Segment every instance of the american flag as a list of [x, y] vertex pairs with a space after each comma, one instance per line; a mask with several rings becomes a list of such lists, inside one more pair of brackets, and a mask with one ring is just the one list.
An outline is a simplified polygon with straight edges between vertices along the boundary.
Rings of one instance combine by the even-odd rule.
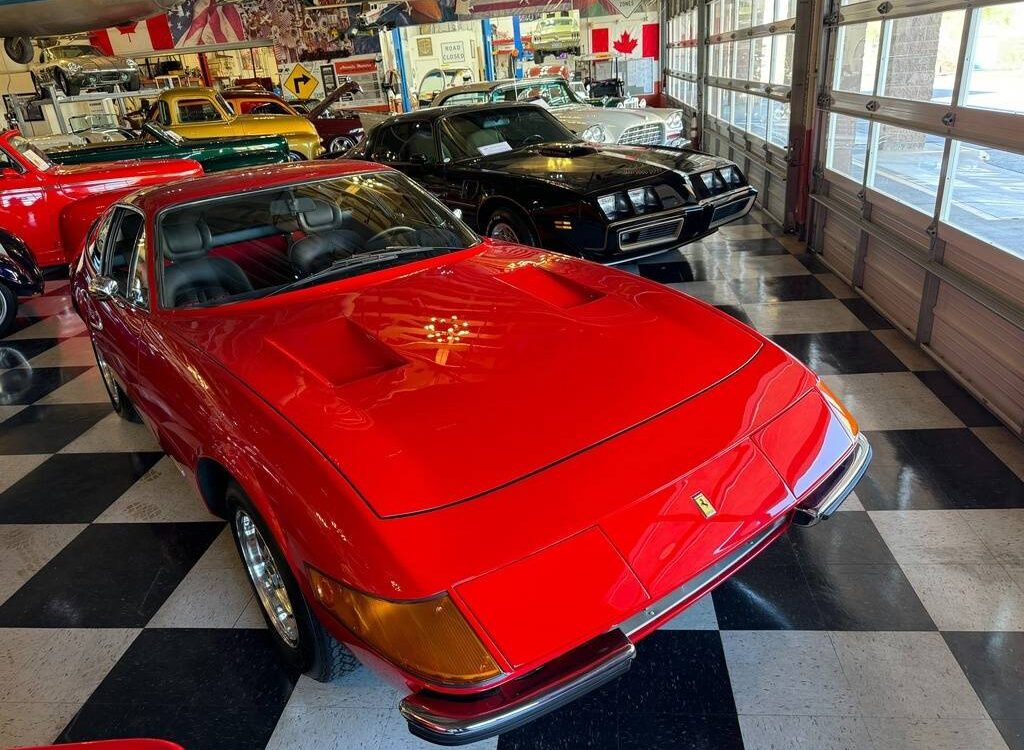
[[181, 5], [166, 14], [175, 46], [195, 46], [230, 43], [244, 41], [246, 37], [244, 24], [236, 3], [225, 0], [186, 0]]

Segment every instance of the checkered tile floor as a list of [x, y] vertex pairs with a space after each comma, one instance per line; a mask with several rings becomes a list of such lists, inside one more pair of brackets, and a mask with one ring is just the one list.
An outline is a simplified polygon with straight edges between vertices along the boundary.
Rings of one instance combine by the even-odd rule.
[[[503, 748], [930, 748], [977, 750], [1024, 746], [1024, 446], [914, 346], [791, 239], [755, 218], [699, 243], [628, 269], [709, 301], [756, 327], [814, 367], [853, 409], [875, 447], [876, 459], [845, 511], [817, 528], [793, 531], [727, 583], [640, 645], [635, 668], [602, 691], [485, 746]], [[69, 308], [65, 283], [54, 281], [45, 297], [27, 303], [16, 332], [0, 343], [0, 746], [125, 736], [173, 738], [190, 749], [427, 747], [409, 736], [395, 709], [400, 694], [364, 670], [326, 687], [290, 672], [277, 663], [224, 524], [209, 516], [141, 426], [124, 424], [110, 412], [83, 326]]]

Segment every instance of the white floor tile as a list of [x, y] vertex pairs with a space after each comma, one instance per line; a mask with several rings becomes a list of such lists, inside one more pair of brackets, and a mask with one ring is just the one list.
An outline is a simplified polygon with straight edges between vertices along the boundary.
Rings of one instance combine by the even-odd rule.
[[153, 452], [160, 451], [160, 447], [150, 431], [145, 425], [128, 421], [112, 412], [60, 451], [64, 453], [131, 452]]
[[219, 519], [210, 514], [202, 500], [182, 476], [171, 458], [163, 457], [148, 472], [96, 519], [97, 523], [129, 523], [214, 521]]
[[58, 553], [85, 528], [85, 524], [0, 524], [0, 605], [4, 602]]
[[745, 304], [742, 309], [750, 317], [752, 325], [764, 335], [779, 335], [784, 334], [866, 330], [864, 324], [838, 300], [811, 300], [771, 303]]
[[1006, 429], [1002, 427], [981, 427], [972, 429], [975, 435], [1019, 477], [1024, 481], [1024, 440], [1012, 434]]
[[983, 564], [996, 562], [993, 554], [959, 511], [951, 510], [923, 510], [919, 511], [869, 511], [870, 517], [895, 558], [901, 564], [958, 563]]
[[878, 750], [1006, 750], [1006, 745], [992, 721], [986, 718], [975, 720], [954, 719], [950, 720], [927, 720], [907, 721], [903, 719], [867, 719], [868, 730]]
[[49, 745], [54, 741], [75, 714], [79, 707], [78, 703], [60, 702], [22, 702], [2, 701], [0, 705], [0, 747], [15, 747]]
[[97, 367], [93, 367], [79, 375], [35, 403], [46, 405], [58, 404], [109, 403], [109, 398]]
[[0, 493], [12, 486], [29, 473], [48, 459], [50, 455], [30, 454], [23, 455], [12, 455], [8, 456], [0, 455]]
[[838, 375], [829, 375], [822, 378], [856, 417], [862, 430], [883, 430], [949, 428], [963, 427], [962, 422], [913, 373], [897, 372]]
[[376, 750], [380, 744], [389, 711], [374, 709], [327, 707], [299, 710], [286, 706], [267, 745], [267, 750]]
[[912, 371], [926, 371], [940, 369], [937, 363], [928, 356], [919, 346], [900, 331], [895, 329], [873, 330], [873, 335], [877, 338], [906, 366]]
[[1011, 509], [967, 510], [959, 511], [968, 524], [991, 552], [996, 561], [1005, 565], [1024, 566], [1024, 508]]
[[86, 336], [76, 336], [65, 340], [50, 348], [30, 360], [30, 364], [34, 367], [55, 367], [94, 366], [96, 362], [90, 338]]
[[1024, 592], [1001, 565], [915, 564], [901, 566], [918, 596], [939, 629], [943, 631], [1024, 631]]
[[874, 750], [875, 746], [870, 737], [864, 719], [853, 717], [819, 716], [754, 716], [740, 715], [739, 720], [745, 750]]

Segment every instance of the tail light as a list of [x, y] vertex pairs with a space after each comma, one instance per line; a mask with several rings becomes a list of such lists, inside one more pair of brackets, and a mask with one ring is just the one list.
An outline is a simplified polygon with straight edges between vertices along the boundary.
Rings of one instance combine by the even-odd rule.
[[427, 600], [408, 602], [393, 602], [356, 591], [326, 576], [313, 568], [308, 568], [309, 579], [316, 599], [343, 625], [386, 658], [409, 672], [435, 682], [454, 685], [469, 685], [487, 681], [502, 674], [500, 668], [448, 596], [443, 595]]

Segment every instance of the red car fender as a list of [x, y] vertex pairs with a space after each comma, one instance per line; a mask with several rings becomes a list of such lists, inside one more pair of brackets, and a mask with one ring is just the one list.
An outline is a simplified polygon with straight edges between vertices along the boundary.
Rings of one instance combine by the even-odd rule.
[[69, 265], [73, 267], [84, 249], [86, 239], [96, 221], [108, 208], [125, 196], [134, 191], [124, 190], [105, 193], [78, 200], [68, 205], [61, 211], [59, 220], [61, 239]]

